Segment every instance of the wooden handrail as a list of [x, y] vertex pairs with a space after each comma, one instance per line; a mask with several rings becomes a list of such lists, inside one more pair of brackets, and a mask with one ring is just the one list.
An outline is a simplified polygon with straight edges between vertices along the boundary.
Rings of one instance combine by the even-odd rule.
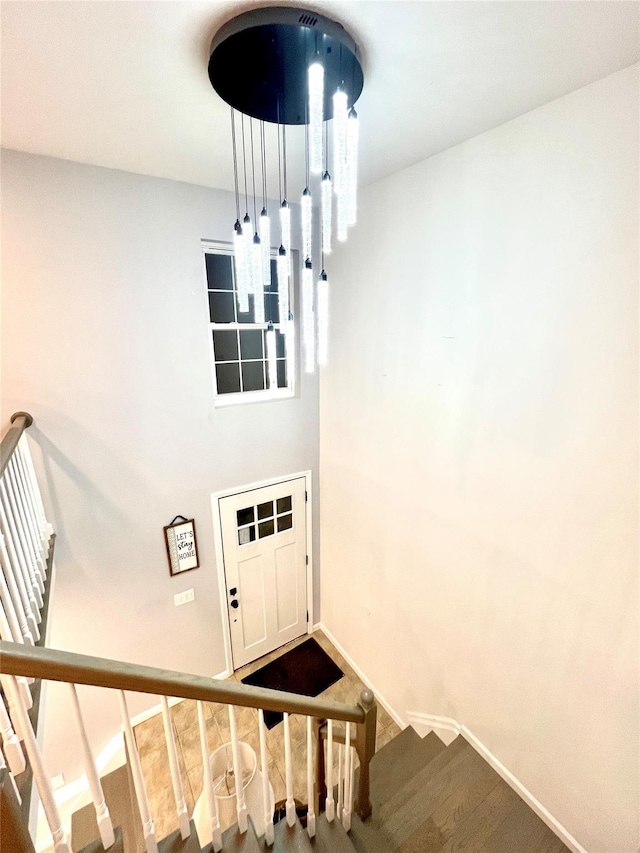
[[16, 412], [11, 417], [11, 426], [3, 438], [0, 444], [0, 478], [4, 473], [5, 469], [25, 429], [31, 426], [33, 422], [33, 418], [28, 412]]
[[10, 675], [21, 675], [48, 680], [80, 684], [166, 696], [256, 708], [279, 712], [285, 712], [361, 724], [365, 722], [366, 712], [363, 708], [270, 689], [219, 681], [211, 678], [63, 651], [0, 641], [0, 671]]

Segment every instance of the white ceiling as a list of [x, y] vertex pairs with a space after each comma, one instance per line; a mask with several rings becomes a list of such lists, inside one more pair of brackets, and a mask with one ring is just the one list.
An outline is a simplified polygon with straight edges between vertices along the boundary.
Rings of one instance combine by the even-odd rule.
[[[3, 0], [2, 5], [2, 145], [9, 148], [225, 189], [233, 189], [229, 111], [210, 86], [207, 75], [208, 44], [222, 21], [255, 4], [222, 2], [52, 2]], [[639, 8], [638, 2], [518, 1], [409, 2], [356, 0], [352, 2], [317, 2], [311, 6], [343, 23], [362, 47], [366, 84], [358, 106], [361, 123], [361, 183], [370, 183], [629, 65], [639, 60]], [[300, 144], [299, 131], [289, 150]]]

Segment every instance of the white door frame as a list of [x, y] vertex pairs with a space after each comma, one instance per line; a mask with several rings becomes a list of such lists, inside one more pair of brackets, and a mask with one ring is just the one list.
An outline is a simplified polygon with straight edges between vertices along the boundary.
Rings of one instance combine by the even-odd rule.
[[307, 634], [311, 633], [315, 623], [314, 602], [312, 492], [312, 471], [307, 471], [278, 477], [244, 486], [231, 488], [213, 493], [211, 497], [215, 551], [222, 622], [225, 657], [225, 673], [218, 675], [219, 679], [228, 677], [234, 673], [227, 596], [221, 521], [219, 500], [223, 498], [296, 479], [305, 479], [305, 487], [307, 499], [305, 504], [306, 514], [305, 518], [307, 561], [306, 571], [307, 593]]

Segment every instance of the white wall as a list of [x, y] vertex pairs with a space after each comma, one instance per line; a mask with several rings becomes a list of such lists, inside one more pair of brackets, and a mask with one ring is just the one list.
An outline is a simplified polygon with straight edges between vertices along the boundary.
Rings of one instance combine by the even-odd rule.
[[[3, 320], [2, 428], [14, 410], [27, 409], [36, 423], [30, 432], [37, 450], [41, 448], [50, 509], [58, 532], [51, 646], [212, 676], [225, 668], [210, 502], [212, 492], [312, 468], [318, 486], [318, 379], [304, 376], [296, 399], [214, 409], [210, 363], [208, 317], [201, 253], [201, 238], [229, 240], [236, 213], [229, 193], [5, 150], [2, 161]], [[202, 568], [174, 578], [169, 575], [162, 528], [178, 513], [195, 518]], [[60, 692], [52, 686], [49, 696], [45, 746], [51, 775], [64, 771], [71, 780], [76, 772], [75, 738], [61, 712]], [[117, 699], [88, 689], [84, 697], [94, 745], [99, 748], [118, 727]], [[195, 602], [175, 609], [173, 595], [193, 586]], [[132, 713], [149, 705], [148, 698], [131, 701]]]
[[358, 225], [331, 259], [332, 306], [330, 364], [321, 381], [322, 619], [394, 708], [452, 717], [466, 725], [591, 853], [633, 853], [638, 842], [638, 67], [619, 72], [361, 191]]

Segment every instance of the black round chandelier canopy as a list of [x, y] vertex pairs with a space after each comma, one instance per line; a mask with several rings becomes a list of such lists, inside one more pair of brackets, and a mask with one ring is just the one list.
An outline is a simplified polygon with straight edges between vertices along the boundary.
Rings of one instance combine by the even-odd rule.
[[265, 7], [243, 13], [225, 24], [216, 34], [212, 42], [208, 71], [212, 86], [225, 102], [246, 115], [268, 122], [295, 125], [308, 124], [307, 109], [308, 97], [307, 70], [317, 57], [324, 67], [324, 119], [331, 119], [333, 114], [332, 94], [339, 88], [347, 93], [349, 107], [354, 105], [363, 89], [363, 73], [356, 44], [340, 24], [310, 10], [291, 7]]

